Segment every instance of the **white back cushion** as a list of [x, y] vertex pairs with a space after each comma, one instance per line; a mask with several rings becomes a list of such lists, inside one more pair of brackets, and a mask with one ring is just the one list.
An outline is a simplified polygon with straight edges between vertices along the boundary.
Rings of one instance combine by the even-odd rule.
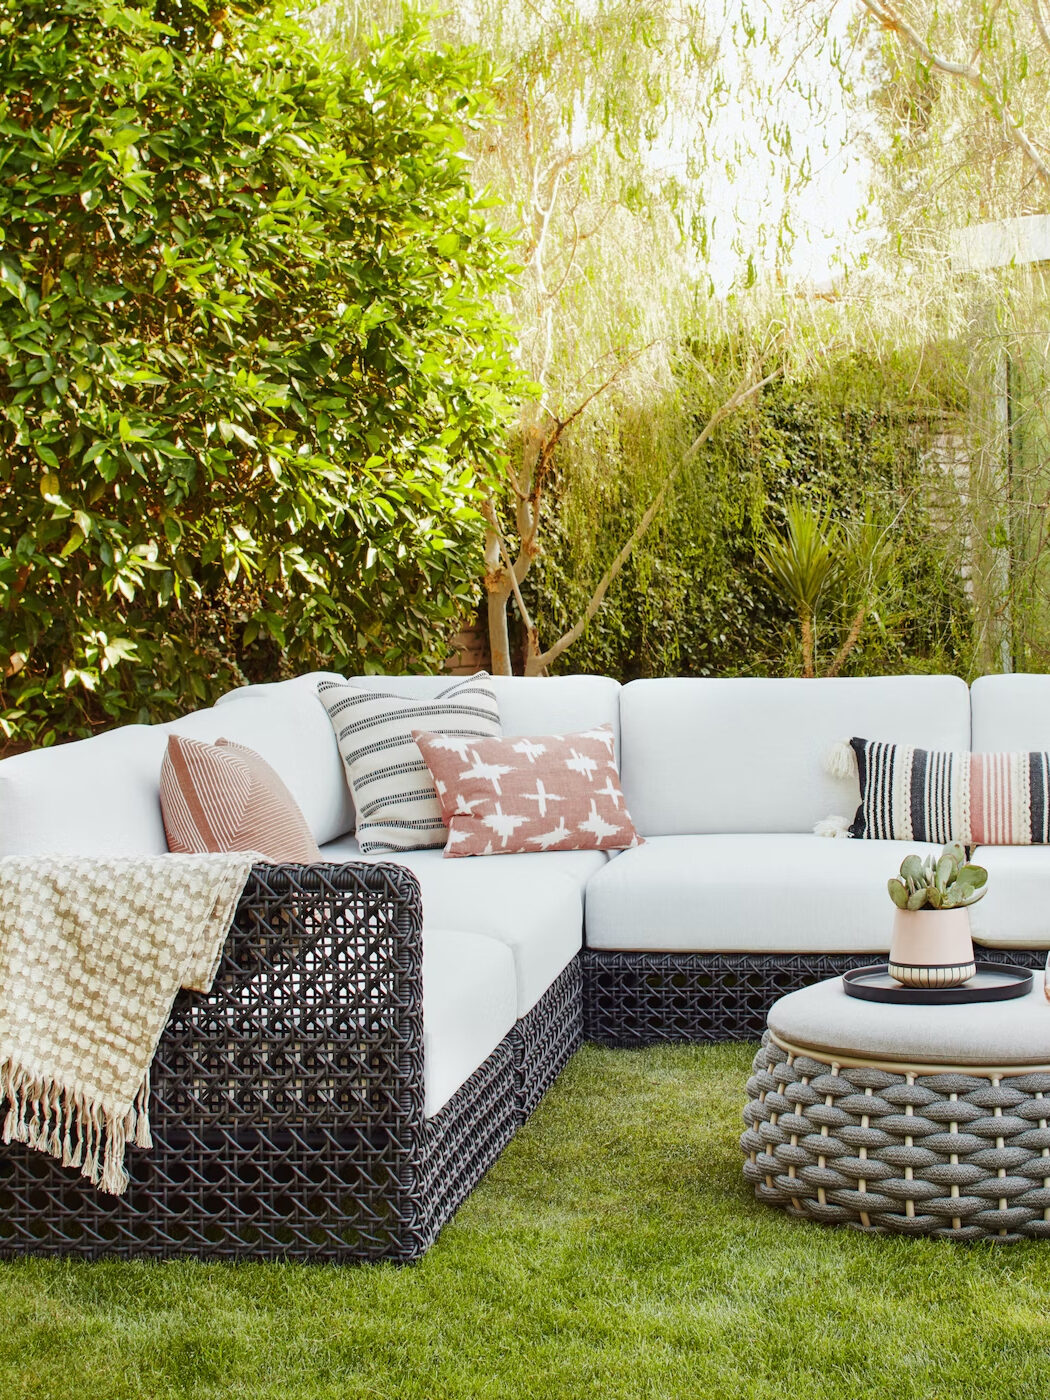
[[973, 752], [1017, 752], [1050, 750], [1050, 675], [1040, 674], [986, 675], [976, 680], [971, 688]]
[[0, 855], [76, 854], [81, 855], [147, 855], [167, 852], [159, 799], [159, 773], [166, 745], [166, 734], [151, 726], [134, 725], [112, 730], [84, 740], [17, 755], [0, 762]]
[[164, 725], [129, 725], [80, 741], [18, 755], [0, 762], [0, 854], [156, 854], [167, 850], [159, 802], [159, 777], [169, 732], [213, 743], [221, 737], [253, 749], [273, 767], [296, 799], [319, 846], [353, 829], [354, 813], [335, 736], [325, 710], [315, 694], [319, 673], [278, 683], [244, 687], [223, 696], [215, 707], [194, 712]]
[[[607, 723], [612, 724], [619, 743], [619, 682], [606, 677], [576, 676], [546, 678], [494, 677], [490, 681], [499, 703], [502, 734], [507, 735], [570, 733]], [[304, 777], [296, 784], [289, 770], [262, 748], [257, 749], [275, 767], [299, 803], [320, 845], [354, 828], [355, 813], [332, 725], [316, 692], [318, 682], [325, 679], [345, 683], [348, 678], [329, 672], [318, 672], [275, 683], [246, 686], [230, 692], [218, 700], [214, 711], [225, 717], [233, 704], [282, 696], [294, 697], [294, 704], [302, 706], [302, 726], [309, 729], [317, 746], [316, 762], [320, 762], [320, 750], [326, 747], [334, 755], [340, 787], [338, 815], [332, 812], [326, 829], [342, 822], [326, 836], [314, 822]], [[423, 676], [356, 676], [348, 679], [357, 687], [425, 701], [457, 682], [457, 677], [443, 674]], [[248, 739], [223, 731], [224, 736], [256, 748]], [[192, 731], [192, 737], [208, 738], [206, 723], [202, 732]], [[319, 717], [324, 733], [316, 732]]]
[[222, 737], [254, 750], [276, 771], [295, 798], [319, 846], [353, 829], [354, 813], [336, 738], [327, 714], [316, 693], [318, 675], [232, 692], [211, 709], [196, 712], [161, 727], [165, 731], [211, 743]]
[[217, 707], [245, 698], [256, 698], [278, 694], [291, 694], [301, 691], [307, 694], [316, 694], [317, 683], [323, 679], [343, 683], [347, 679], [339, 673], [323, 672], [307, 673], [284, 681], [244, 685], [223, 694], [215, 703]]
[[969, 691], [961, 679], [948, 676], [903, 676], [899, 677], [821, 679], [666, 679], [633, 681], [621, 690], [622, 783], [630, 812], [642, 836], [719, 833], [808, 832], [818, 820], [833, 814], [852, 817], [859, 800], [858, 779], [836, 780], [824, 773], [824, 760], [831, 743], [856, 735], [909, 743], [926, 748], [969, 749], [970, 732]]
[[[594, 676], [520, 677], [494, 676], [490, 681], [500, 707], [502, 733], [507, 736], [570, 733], [604, 724], [611, 724], [618, 739], [620, 683], [610, 678]], [[416, 699], [428, 699], [454, 682], [454, 678], [442, 676], [384, 676], [352, 677], [353, 685]]]
[[318, 845], [335, 839], [353, 828], [353, 809], [334, 732], [314, 689], [317, 681], [302, 677], [290, 682], [235, 691], [237, 703], [194, 712], [165, 725], [126, 726], [80, 741], [18, 755], [0, 762], [0, 854], [156, 854], [168, 851], [159, 805], [159, 777], [169, 732], [214, 743], [220, 736], [254, 750], [274, 768], [297, 800]]

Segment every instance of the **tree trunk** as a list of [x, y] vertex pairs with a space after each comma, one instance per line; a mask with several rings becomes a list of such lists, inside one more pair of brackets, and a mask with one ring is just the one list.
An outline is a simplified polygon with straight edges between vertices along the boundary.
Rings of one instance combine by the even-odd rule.
[[538, 637], [538, 629], [533, 625], [528, 628], [526, 642], [526, 650], [524, 672], [525, 676], [544, 676], [548, 674], [547, 660], [541, 652]]
[[493, 513], [485, 536], [484, 549], [484, 583], [487, 594], [487, 625], [492, 673], [498, 675], [512, 675], [507, 617], [507, 602], [512, 588], [504, 562], [497, 519]]
[[826, 674], [830, 678], [838, 675], [842, 666], [859, 639], [867, 614], [867, 608], [860, 608], [854, 617], [846, 638], [835, 657]]
[[815, 652], [814, 635], [812, 615], [806, 607], [800, 610], [800, 621], [802, 648], [803, 674], [804, 678], [815, 678]]
[[491, 657], [491, 670], [494, 675], [509, 676], [513, 674], [507, 612], [507, 604], [511, 591], [504, 581], [497, 578], [492, 584], [486, 578], [487, 596], [487, 624]]

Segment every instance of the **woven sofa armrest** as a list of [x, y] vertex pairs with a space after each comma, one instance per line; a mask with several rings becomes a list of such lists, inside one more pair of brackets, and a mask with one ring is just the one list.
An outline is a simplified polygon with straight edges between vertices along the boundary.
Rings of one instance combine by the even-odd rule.
[[161, 1130], [252, 1127], [343, 1141], [423, 1120], [422, 971], [422, 906], [418, 881], [406, 867], [384, 863], [254, 865], [241, 897], [211, 991], [206, 995], [180, 994], [158, 1049], [153, 1071], [153, 1116]]

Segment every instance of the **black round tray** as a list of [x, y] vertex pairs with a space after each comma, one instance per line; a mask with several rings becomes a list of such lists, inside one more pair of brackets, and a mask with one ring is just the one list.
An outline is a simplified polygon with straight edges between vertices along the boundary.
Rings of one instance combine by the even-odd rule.
[[989, 962], [976, 962], [977, 973], [964, 984], [952, 987], [906, 987], [889, 976], [887, 963], [877, 964], [848, 971], [842, 975], [844, 989], [847, 995], [863, 1000], [886, 1003], [920, 1005], [940, 1005], [1008, 1000], [1026, 995], [1033, 985], [1033, 970]]

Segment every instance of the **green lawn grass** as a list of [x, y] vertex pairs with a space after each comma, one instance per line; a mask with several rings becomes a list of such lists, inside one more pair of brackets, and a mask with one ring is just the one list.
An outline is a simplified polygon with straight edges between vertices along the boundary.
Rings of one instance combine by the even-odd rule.
[[506, 1400], [530, 1396], [583, 1400], [867, 1400], [957, 1400], [961, 1397], [1045, 1400], [1050, 1394], [1050, 1248], [1036, 1244], [964, 1247], [921, 1240], [883, 1239], [797, 1223], [755, 1204], [740, 1175], [740, 1108], [753, 1046], [673, 1047], [634, 1053], [584, 1048], [423, 1262], [411, 1267], [78, 1263], [31, 1260], [0, 1264], [0, 1398], [12, 1400], [165, 1400], [171, 1397], [260, 1400]]

